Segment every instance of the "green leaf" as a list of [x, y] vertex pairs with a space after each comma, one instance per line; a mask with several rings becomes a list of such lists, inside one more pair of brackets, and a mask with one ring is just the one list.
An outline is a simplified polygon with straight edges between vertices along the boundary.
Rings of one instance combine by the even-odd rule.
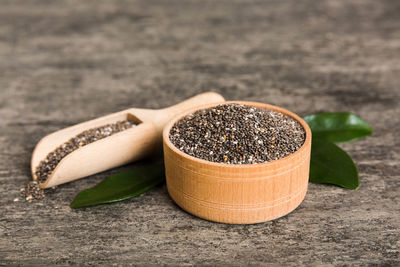
[[309, 181], [315, 183], [325, 183], [337, 185], [346, 188], [354, 190], [359, 187], [359, 182], [357, 169], [353, 161], [348, 154], [335, 144], [321, 139], [315, 139], [312, 141], [310, 173]]
[[304, 119], [310, 127], [312, 132], [313, 138], [324, 139], [335, 143], [340, 142], [346, 142], [356, 140], [372, 134], [373, 132], [372, 128], [363, 120], [359, 117], [353, 114], [345, 112], [332, 112], [328, 113], [324, 113], [314, 114], [304, 117]]
[[155, 186], [163, 182], [165, 178], [164, 173], [164, 166], [161, 162], [156, 164], [152, 164], [115, 174], [107, 178], [95, 186], [79, 193], [71, 204], [70, 208], [77, 208], [91, 206], [124, 200], [142, 194]]

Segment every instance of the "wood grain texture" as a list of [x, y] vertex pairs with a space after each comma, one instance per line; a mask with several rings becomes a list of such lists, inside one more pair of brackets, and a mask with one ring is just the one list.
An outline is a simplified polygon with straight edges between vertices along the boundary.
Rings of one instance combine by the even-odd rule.
[[[213, 0], [86, 0], [0, 0], [0, 265], [22, 266], [77, 265], [128, 265], [151, 266], [157, 265], [290, 266], [400, 265], [400, 138], [400, 68], [400, 0], [277, 1]], [[242, 100], [269, 103], [286, 108], [302, 116], [321, 111], [350, 111], [365, 119], [374, 128], [374, 134], [364, 140], [339, 145], [351, 155], [358, 167], [361, 187], [355, 192], [333, 186], [310, 184], [305, 199], [295, 211], [276, 220], [254, 225], [233, 225], [214, 223], [192, 216], [173, 203], [165, 186], [158, 187], [136, 198], [118, 203], [79, 210], [70, 210], [69, 204], [79, 192], [97, 184], [109, 175], [143, 164], [139, 162], [59, 186], [57, 190], [48, 193], [44, 200], [27, 204], [20, 197], [19, 188], [31, 178], [30, 159], [35, 144], [45, 135], [75, 124], [132, 107], [157, 109], [175, 104], [204, 91], [216, 91], [229, 100]]]
[[174, 124], [185, 116], [201, 109], [213, 107], [216, 105], [207, 105], [193, 109], [179, 115], [166, 125], [163, 132], [164, 156], [168, 192], [174, 201], [185, 210], [199, 217], [212, 221], [237, 224], [250, 224], [264, 222], [284, 216], [298, 207], [306, 195], [308, 184], [311, 144], [311, 131], [305, 121], [288, 110], [271, 105], [254, 102], [235, 101], [226, 103], [233, 103], [244, 104], [276, 111], [291, 117], [300, 122], [306, 133], [306, 138], [302, 147], [290, 156], [275, 161], [259, 164], [235, 165], [211, 162], [193, 157], [177, 149], [169, 139], [169, 133]]

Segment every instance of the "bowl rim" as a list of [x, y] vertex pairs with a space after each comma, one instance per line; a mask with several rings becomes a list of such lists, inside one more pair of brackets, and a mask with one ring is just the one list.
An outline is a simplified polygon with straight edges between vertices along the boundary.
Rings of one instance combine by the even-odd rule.
[[[271, 167], [276, 164], [281, 164], [286, 161], [290, 162], [306, 149], [311, 146], [311, 139], [312, 137], [311, 130], [306, 122], [298, 115], [284, 108], [269, 104], [251, 101], [234, 101], [224, 101], [207, 104], [188, 109], [173, 118], [164, 126], [162, 136], [163, 144], [169, 147], [174, 152], [183, 157], [194, 161], [200, 164], [210, 165], [212, 166], [229, 169], [244, 168], [250, 169], [264, 167]], [[232, 164], [213, 162], [192, 156], [181, 151], [173, 144], [169, 138], [169, 132], [175, 123], [186, 116], [200, 110], [215, 107], [224, 104], [241, 104], [274, 111], [282, 113], [298, 121], [305, 131], [306, 137], [304, 142], [300, 148], [295, 152], [287, 156], [280, 159], [261, 163], [251, 164]]]

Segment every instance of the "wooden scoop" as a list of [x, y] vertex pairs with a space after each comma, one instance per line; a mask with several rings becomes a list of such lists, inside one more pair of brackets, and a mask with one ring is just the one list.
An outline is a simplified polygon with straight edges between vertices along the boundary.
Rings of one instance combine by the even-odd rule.
[[46, 181], [38, 183], [41, 188], [48, 188], [72, 181], [119, 166], [141, 159], [156, 151], [162, 145], [162, 132], [163, 128], [172, 118], [188, 109], [206, 104], [224, 101], [223, 97], [216, 93], [209, 92], [198, 95], [176, 105], [166, 108], [157, 110], [132, 108], [75, 125], [55, 132], [42, 138], [36, 146], [33, 152], [31, 162], [31, 171], [33, 176], [36, 169], [39, 164], [49, 153], [53, 151], [59, 146], [75, 136], [86, 130], [123, 120], [129, 120], [138, 124], [135, 127], [128, 129], [86, 145], [72, 152], [63, 158]]

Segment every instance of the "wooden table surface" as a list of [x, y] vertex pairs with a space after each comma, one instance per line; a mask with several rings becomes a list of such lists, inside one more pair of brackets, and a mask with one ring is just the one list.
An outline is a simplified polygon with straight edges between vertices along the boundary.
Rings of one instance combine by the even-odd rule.
[[[0, 265], [159, 265], [307, 265], [384, 264], [400, 266], [400, 165], [400, 2], [396, 0], [280, 1], [195, 0], [91, 1], [0, 0]], [[363, 117], [375, 130], [374, 135], [362, 141], [341, 145], [358, 164], [361, 186], [356, 192], [333, 186], [310, 184], [308, 193], [302, 205], [289, 215], [274, 221], [255, 225], [230, 225], [214, 223], [196, 218], [179, 209], [170, 199], [164, 185], [133, 199], [118, 203], [71, 211], [69, 204], [78, 192], [94, 185], [117, 169], [59, 187], [42, 201], [27, 203], [19, 196], [19, 189], [30, 177], [30, 156], [36, 143], [41, 137], [58, 129], [130, 107], [158, 108], [176, 103], [195, 94], [209, 90], [221, 93], [228, 99], [256, 101], [278, 105], [302, 115], [323, 111], [351, 111]]]

